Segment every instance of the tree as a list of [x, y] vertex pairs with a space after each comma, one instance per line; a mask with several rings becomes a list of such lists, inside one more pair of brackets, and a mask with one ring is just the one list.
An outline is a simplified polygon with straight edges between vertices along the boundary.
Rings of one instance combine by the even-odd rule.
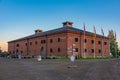
[[113, 30], [110, 30], [108, 36], [110, 40], [110, 52], [112, 53], [113, 57], [117, 57], [118, 51], [119, 51], [118, 48], [118, 42], [116, 42], [116, 33], [113, 32]]
[[120, 49], [118, 49], [118, 56], [120, 56]]

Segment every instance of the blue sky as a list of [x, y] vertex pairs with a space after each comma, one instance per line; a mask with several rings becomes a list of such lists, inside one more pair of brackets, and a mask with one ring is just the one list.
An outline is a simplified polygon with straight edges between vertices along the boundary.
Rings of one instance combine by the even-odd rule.
[[[73, 26], [80, 29], [83, 29], [83, 24], [85, 23], [87, 32], [88, 31], [93, 32], [93, 27], [95, 24], [97, 34], [101, 34], [101, 29], [102, 27], [106, 36], [108, 35], [108, 30], [112, 29], [117, 32], [118, 41], [120, 41], [119, 29], [120, 27], [120, 0], [0, 0], [0, 42], [4, 42], [5, 43], [8, 41], [23, 37], [29, 35], [34, 34], [34, 30], [38, 29], [42, 29], [44, 31], [50, 30], [56, 28], [62, 27], [62, 22], [67, 21], [71, 21], [74, 23]], [[0, 44], [1, 47], [3, 45], [1, 44]]]

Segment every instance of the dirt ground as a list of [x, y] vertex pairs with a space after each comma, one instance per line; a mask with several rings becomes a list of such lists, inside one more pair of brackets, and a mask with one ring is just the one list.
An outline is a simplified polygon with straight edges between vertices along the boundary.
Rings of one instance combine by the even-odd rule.
[[0, 58], [0, 80], [120, 80], [120, 59], [112, 60], [95, 60], [77, 61], [76, 59], [75, 64], [78, 67], [68, 68], [69, 65], [70, 67], [70, 61], [66, 60], [53, 60], [47, 59], [49, 60], [43, 60], [40, 62], [39, 62], [35, 59], [20, 59], [22, 60], [16, 59], [10, 59]]

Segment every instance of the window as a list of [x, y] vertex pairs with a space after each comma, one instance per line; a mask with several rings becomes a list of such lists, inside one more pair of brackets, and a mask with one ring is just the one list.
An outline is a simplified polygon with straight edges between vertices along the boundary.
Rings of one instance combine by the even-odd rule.
[[36, 46], [38, 43], [36, 40], [35, 42]]
[[18, 47], [19, 47], [19, 44], [15, 45]]
[[58, 50], [59, 53], [61, 51], [59, 47]]
[[84, 39], [85, 44], [87, 41], [87, 39]]
[[75, 38], [75, 42], [78, 42], [78, 38]]
[[16, 50], [17, 54], [19, 51], [17, 48]]
[[91, 43], [94, 44], [94, 40], [91, 40]]
[[58, 42], [60, 42], [60, 38], [58, 38]]
[[107, 42], [104, 42], [104, 45], [107, 45]]
[[50, 43], [54, 42], [52, 41], [54, 40], [50, 39]]
[[98, 52], [101, 53], [101, 49], [99, 49]]
[[98, 44], [101, 44], [101, 41], [98, 41]]
[[53, 51], [51, 47], [50, 50], [51, 54]]
[[30, 45], [32, 45], [32, 42], [30, 42]]
[[94, 53], [94, 49], [91, 49], [91, 53]]
[[11, 54], [11, 51], [8, 52]]
[[24, 44], [27, 46], [27, 43]]
[[87, 49], [84, 49], [85, 52], [87, 52]]
[[45, 40], [41, 40], [41, 44], [43, 44], [47, 42]]
[[43, 40], [41, 40], [41, 44], [43, 44]]
[[24, 51], [21, 51], [21, 55], [23, 52]]
[[78, 48], [75, 48], [75, 52], [78, 52]]
[[46, 43], [45, 39], [44, 41], [43, 39], [43, 43]]

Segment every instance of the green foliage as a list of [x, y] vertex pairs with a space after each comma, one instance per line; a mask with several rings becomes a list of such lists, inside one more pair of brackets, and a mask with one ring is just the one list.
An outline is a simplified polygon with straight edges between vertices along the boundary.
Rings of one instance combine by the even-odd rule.
[[118, 56], [120, 56], [120, 50], [118, 48]]
[[110, 30], [108, 36], [110, 40], [110, 52], [111, 52], [113, 57], [117, 57], [118, 51], [118, 43], [116, 41], [116, 37], [114, 32], [112, 31], [114, 30]]
[[0, 53], [0, 57], [7, 57], [5, 58], [9, 57], [9, 54], [5, 52], [1, 52], [3, 53]]

